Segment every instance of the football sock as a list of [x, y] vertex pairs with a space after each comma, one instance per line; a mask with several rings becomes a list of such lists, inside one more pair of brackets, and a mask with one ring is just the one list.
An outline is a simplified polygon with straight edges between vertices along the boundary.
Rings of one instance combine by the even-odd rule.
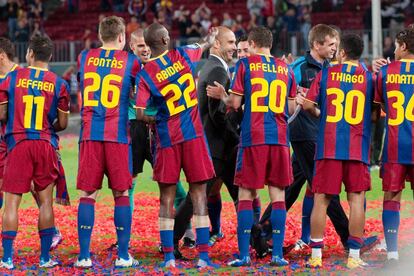
[[253, 225], [253, 209], [251, 200], [240, 200], [238, 204], [238, 210], [237, 214], [238, 224], [237, 230], [238, 238], [238, 243], [240, 254], [240, 258], [249, 257], [249, 248], [251, 232], [251, 229]]
[[323, 239], [314, 239], [310, 238], [310, 246], [312, 249], [312, 258], [322, 258], [322, 249], [324, 245]]
[[138, 177], [134, 177], [132, 180], [132, 185], [131, 189], [128, 190], [129, 201], [130, 203], [131, 212], [133, 215], [134, 209], [134, 191]]
[[363, 242], [362, 238], [356, 237], [350, 235], [348, 238], [347, 244], [349, 248], [349, 257], [354, 258], [360, 258], [360, 249], [362, 246]]
[[310, 223], [311, 215], [314, 203], [314, 197], [312, 193], [307, 188], [306, 193], [306, 194], [303, 201], [302, 210], [302, 228], [301, 239], [304, 243], [309, 244], [310, 238]]
[[217, 234], [220, 232], [221, 226], [221, 216], [222, 204], [220, 192], [219, 194], [211, 196], [208, 197], [208, 205], [207, 203], [208, 211], [208, 215], [209, 217], [212, 230], [212, 234]]
[[278, 256], [283, 259], [283, 252], [282, 247], [285, 234], [286, 212], [285, 202], [283, 201], [272, 202], [272, 207], [271, 216], [270, 220], [272, 225], [272, 231], [273, 247], [272, 256]]
[[79, 260], [86, 259], [90, 258], [90, 244], [91, 236], [94, 224], [94, 218], [95, 200], [91, 198], [83, 197], [79, 200], [78, 215], [78, 236], [80, 248]]
[[396, 201], [388, 200], [383, 201], [383, 210], [382, 217], [384, 233], [388, 252], [398, 252], [398, 234], [400, 219], [400, 202]]
[[8, 259], [12, 259], [13, 249], [13, 242], [17, 234], [17, 231], [3, 231], [2, 234], [2, 238], [3, 256], [2, 261], [7, 262]]
[[261, 204], [260, 197], [256, 197], [253, 201], [253, 207], [254, 219], [254, 223], [257, 224], [259, 222], [261, 213]]
[[199, 254], [199, 258], [203, 260], [209, 260], [208, 253], [209, 229], [209, 219], [207, 215], [203, 216], [195, 215], [194, 214], [193, 219], [196, 230], [196, 241], [197, 247]]
[[129, 259], [128, 248], [129, 243], [130, 239], [132, 217], [130, 204], [129, 197], [125, 196], [115, 197], [114, 220], [114, 222], [116, 229], [118, 244], [118, 257], [127, 260]]
[[168, 218], [159, 217], [159, 221], [160, 237], [162, 247], [164, 254], [164, 259], [166, 263], [170, 260], [174, 260], [175, 258], [173, 253], [174, 249], [173, 240], [174, 231], [173, 233], [174, 225], [174, 219]]
[[42, 229], [44, 230], [39, 230], [39, 233], [41, 245], [41, 257], [40, 255], [41, 260], [45, 261], [47, 262], [50, 258], [50, 254], [49, 256], [50, 249], [52, 242], [53, 236], [55, 235], [56, 231], [55, 227], [50, 227], [52, 228]]

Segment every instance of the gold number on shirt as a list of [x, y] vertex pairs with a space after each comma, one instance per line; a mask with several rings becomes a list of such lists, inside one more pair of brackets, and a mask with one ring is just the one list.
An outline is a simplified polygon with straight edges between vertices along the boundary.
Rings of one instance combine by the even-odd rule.
[[[195, 84], [194, 79], [191, 73], [186, 73], [177, 80], [180, 85], [182, 85], [187, 82], [187, 86], [182, 93], [181, 89], [179, 85], [173, 83], [169, 84], [163, 88], [160, 92], [164, 97], [169, 93], [172, 92], [173, 95], [168, 99], [167, 98], [166, 103], [171, 117], [172, 116], [177, 114], [187, 109], [196, 105], [198, 101], [197, 102], [197, 98], [192, 99], [190, 93], [195, 90]], [[184, 95], [184, 104], [180, 104], [176, 105], [177, 101]]]
[[[258, 90], [252, 91], [251, 100], [251, 112], [268, 112], [270, 108], [270, 110], [275, 113], [279, 114], [284, 112], [285, 107], [286, 103], [285, 99], [287, 94], [287, 87], [286, 83], [281, 80], [273, 80], [270, 84], [266, 79], [260, 78], [255, 78], [251, 79], [251, 86], [259, 85], [262, 87]], [[268, 97], [268, 105], [259, 105], [258, 99]]]
[[[335, 95], [336, 97], [330, 103], [335, 107], [335, 111], [334, 115], [327, 115], [326, 121], [333, 123], [339, 122], [343, 117], [348, 124], [355, 125], [361, 123], [363, 119], [365, 102], [365, 95], [361, 91], [357, 90], [352, 90], [347, 93], [346, 96], [343, 90], [336, 88], [328, 88], [327, 91], [327, 95]], [[356, 104], [356, 110], [355, 114], [353, 114], [354, 104]]]
[[400, 91], [396, 90], [392, 90], [392, 91], [387, 92], [387, 97], [388, 99], [395, 98], [395, 102], [391, 103], [391, 107], [395, 109], [395, 114], [396, 114], [395, 118], [390, 118], [388, 115], [388, 124], [392, 126], [396, 126], [401, 124], [405, 121], [403, 120], [406, 119], [409, 121], [414, 121], [414, 95], [410, 98], [408, 102], [405, 110], [404, 111], [405, 95]]
[[45, 97], [41, 96], [25, 95], [23, 97], [23, 103], [25, 104], [24, 121], [24, 128], [28, 129], [31, 128], [32, 117], [33, 113], [33, 108], [35, 104], [36, 106], [35, 119], [35, 127], [33, 127], [37, 130], [42, 130], [43, 124], [43, 115], [44, 111]]
[[[106, 108], [113, 108], [118, 106], [120, 97], [120, 89], [118, 86], [122, 81], [122, 77], [118, 75], [114, 74], [109, 74], [103, 77], [101, 85], [101, 76], [94, 72], [85, 73], [84, 81], [88, 79], [92, 79], [92, 83], [84, 88], [84, 106], [90, 106], [95, 107], [99, 104], [98, 100], [93, 99], [93, 93], [101, 89], [100, 101], [102, 105]], [[110, 99], [110, 92], [113, 95]]]

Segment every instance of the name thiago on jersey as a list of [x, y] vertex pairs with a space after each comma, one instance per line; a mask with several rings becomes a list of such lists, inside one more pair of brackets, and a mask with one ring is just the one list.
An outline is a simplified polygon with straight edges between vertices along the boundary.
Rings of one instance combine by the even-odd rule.
[[52, 93], [54, 90], [54, 83], [43, 81], [27, 79], [23, 78], [19, 78], [18, 81], [17, 86], [15, 87], [22, 88], [29, 88], [41, 90], [43, 91]]
[[360, 83], [360, 84], [364, 83], [365, 80], [364, 75], [355, 75], [339, 72], [331, 72], [331, 79], [334, 81], [338, 81], [348, 83]]

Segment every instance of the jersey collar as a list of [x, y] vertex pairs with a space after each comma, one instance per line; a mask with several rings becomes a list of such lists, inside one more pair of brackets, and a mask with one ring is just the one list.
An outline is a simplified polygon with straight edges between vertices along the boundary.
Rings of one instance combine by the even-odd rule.
[[399, 61], [404, 62], [414, 62], [414, 59], [402, 59]]
[[159, 55], [160, 56], [154, 57], [149, 59], [148, 61], [152, 61], [157, 59], [167, 54], [169, 50], [166, 50], [166, 51]]
[[29, 69], [33, 69], [43, 71], [47, 71], [49, 70], [45, 68], [41, 68], [32, 66], [28, 66]]

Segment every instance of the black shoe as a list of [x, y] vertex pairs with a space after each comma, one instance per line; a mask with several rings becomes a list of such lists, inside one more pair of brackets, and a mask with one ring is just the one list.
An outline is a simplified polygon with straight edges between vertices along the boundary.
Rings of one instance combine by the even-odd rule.
[[174, 250], [173, 252], [176, 260], [187, 261], [189, 261], [189, 259], [183, 256], [181, 252], [179, 251], [178, 246], [176, 246], [178, 247], [174, 246]]
[[195, 240], [192, 239], [188, 237], [184, 237], [183, 240], [183, 247], [185, 247], [190, 248], [190, 249], [195, 247], [196, 243]]
[[268, 255], [269, 251], [269, 246], [265, 235], [263, 232], [260, 224], [257, 224], [252, 227], [251, 234], [251, 246], [255, 249], [257, 258], [263, 258]]

